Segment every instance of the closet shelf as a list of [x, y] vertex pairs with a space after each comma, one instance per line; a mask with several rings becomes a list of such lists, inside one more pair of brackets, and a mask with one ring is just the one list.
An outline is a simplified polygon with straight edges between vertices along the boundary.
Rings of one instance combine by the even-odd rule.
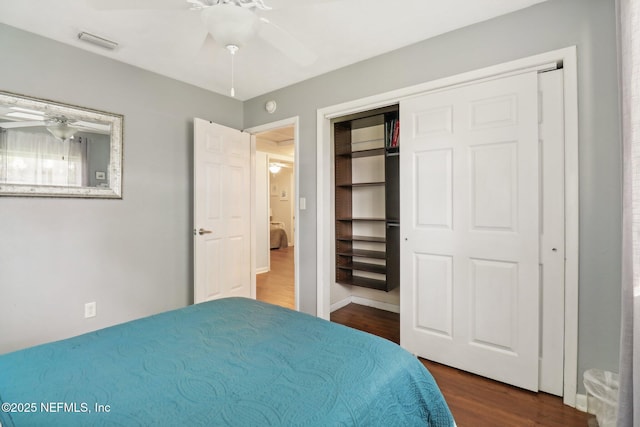
[[367, 236], [352, 235], [354, 236], [340, 236], [336, 238], [337, 240], [342, 241], [355, 241], [370, 242], [383, 243], [387, 242], [385, 237]]
[[338, 265], [337, 268], [347, 270], [352, 270], [368, 272], [380, 274], [386, 274], [387, 269], [385, 265], [372, 264], [368, 263], [353, 262], [343, 265]]
[[383, 291], [387, 291], [387, 283], [385, 280], [381, 280], [368, 278], [357, 276], [352, 276], [346, 279], [341, 279], [337, 280], [337, 283], [348, 285], [352, 285], [374, 289]]
[[363, 217], [357, 218], [349, 217], [345, 217], [343, 218], [336, 218], [337, 221], [366, 221], [381, 222], [385, 222], [387, 218], [361, 218]]
[[385, 154], [385, 148], [375, 148], [373, 149], [352, 151], [336, 153], [336, 156], [355, 158], [383, 155]]
[[365, 250], [359, 249], [351, 249], [353, 250], [336, 251], [337, 255], [343, 256], [356, 257], [378, 259], [386, 259], [386, 252], [384, 251]]
[[346, 187], [344, 188], [353, 187], [362, 187], [379, 186], [383, 186], [387, 183], [384, 181], [379, 181], [375, 182], [370, 182], [352, 183], [338, 184], [335, 186], [340, 187]]

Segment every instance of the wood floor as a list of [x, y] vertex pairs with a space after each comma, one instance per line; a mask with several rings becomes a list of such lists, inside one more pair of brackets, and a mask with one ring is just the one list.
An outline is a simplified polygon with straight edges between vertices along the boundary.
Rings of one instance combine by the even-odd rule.
[[[534, 393], [526, 391], [436, 363], [420, 359], [435, 378], [456, 420], [458, 427], [544, 426], [555, 427], [582, 427], [587, 425], [592, 416], [563, 405], [561, 398], [542, 393]], [[290, 308], [295, 308], [294, 289], [294, 270], [293, 247], [271, 251], [271, 272], [257, 275], [257, 296], [259, 300]], [[332, 321], [377, 335], [399, 344], [399, 314], [353, 304], [331, 313]]]
[[[543, 393], [534, 393], [500, 383], [456, 369], [425, 360], [420, 359], [435, 378], [444, 396], [459, 427], [473, 426], [475, 427], [526, 426], [573, 427], [588, 425], [588, 421], [592, 416], [563, 405], [561, 398]], [[369, 307], [351, 304], [330, 314], [332, 321], [377, 335], [399, 344], [399, 315]]]
[[256, 291], [258, 300], [285, 307], [295, 309], [294, 267], [294, 247], [290, 246], [282, 249], [274, 249], [270, 251], [271, 272], [256, 275]]

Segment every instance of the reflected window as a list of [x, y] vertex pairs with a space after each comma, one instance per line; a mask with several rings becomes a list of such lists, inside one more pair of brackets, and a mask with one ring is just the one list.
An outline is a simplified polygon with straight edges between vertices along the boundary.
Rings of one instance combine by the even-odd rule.
[[10, 184], [67, 186], [72, 187], [97, 187], [107, 185], [108, 181], [107, 173], [109, 161], [109, 136], [78, 132], [69, 139], [63, 140], [53, 137], [48, 131], [29, 131], [12, 129], [0, 132], [0, 181]]

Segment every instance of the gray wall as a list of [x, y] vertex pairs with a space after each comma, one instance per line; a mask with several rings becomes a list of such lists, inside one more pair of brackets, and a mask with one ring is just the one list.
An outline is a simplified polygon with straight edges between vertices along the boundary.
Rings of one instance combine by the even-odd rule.
[[[237, 128], [242, 128], [242, 103], [222, 96], [0, 24], [0, 89], [125, 115], [123, 200], [98, 200], [0, 197], [0, 353], [42, 342], [54, 340], [112, 324], [187, 305], [192, 301], [192, 118], [199, 117]], [[83, 319], [84, 302], [97, 301], [97, 318]]]
[[[621, 163], [614, 8], [614, 0], [551, 0], [536, 6], [440, 36], [256, 98], [244, 103], [245, 128], [255, 126], [293, 116], [300, 116], [300, 136], [299, 159], [300, 181], [299, 196], [307, 198], [307, 210], [300, 212], [300, 306], [303, 311], [316, 313], [316, 110], [320, 108], [568, 46], [576, 45], [578, 50], [580, 161], [580, 200], [579, 369], [579, 390], [584, 391], [581, 379], [583, 370], [592, 367], [617, 370], [620, 319]], [[275, 99], [279, 109], [272, 116], [264, 111], [265, 101]]]

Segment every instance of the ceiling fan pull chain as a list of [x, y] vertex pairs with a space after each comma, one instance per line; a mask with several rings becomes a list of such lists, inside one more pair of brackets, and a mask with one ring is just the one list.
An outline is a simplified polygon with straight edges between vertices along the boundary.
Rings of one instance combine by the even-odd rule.
[[235, 45], [229, 45], [225, 47], [229, 50], [229, 51], [231, 55], [231, 89], [230, 93], [231, 97], [235, 97], [235, 93], [234, 72], [234, 62], [235, 54], [239, 49], [239, 47]]
[[235, 97], [234, 78], [234, 60], [235, 56], [234, 52], [232, 52], [231, 57], [231, 97]]

